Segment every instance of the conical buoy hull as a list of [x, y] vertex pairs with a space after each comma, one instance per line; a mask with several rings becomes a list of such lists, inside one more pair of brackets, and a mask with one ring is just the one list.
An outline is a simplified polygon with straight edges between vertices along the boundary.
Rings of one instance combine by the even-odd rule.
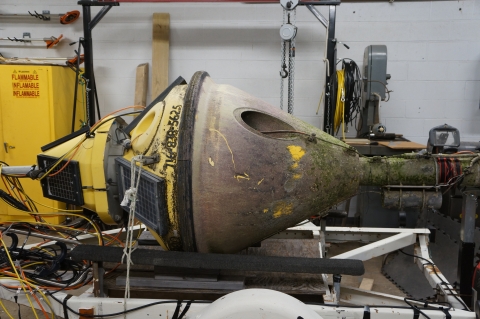
[[184, 250], [204, 252], [230, 253], [239, 251], [295, 224], [313, 215], [324, 213], [331, 206], [354, 195], [359, 187], [359, 162], [357, 153], [347, 145], [316, 128], [265, 102], [231, 86], [215, 84], [206, 72], [197, 72], [187, 88], [179, 137], [177, 188], [177, 208], [180, 224], [180, 233]]

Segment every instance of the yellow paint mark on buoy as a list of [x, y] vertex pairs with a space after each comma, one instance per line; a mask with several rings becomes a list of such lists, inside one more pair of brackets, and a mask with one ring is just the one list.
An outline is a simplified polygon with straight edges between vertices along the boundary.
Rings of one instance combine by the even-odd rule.
[[256, 184], [259, 185], [263, 182], [264, 178], [263, 178]]
[[244, 172], [243, 174], [235, 174], [234, 177], [235, 178], [238, 180], [236, 181], [240, 181], [241, 179], [250, 180], [250, 178], [248, 174]]
[[213, 168], [214, 166], [215, 165], [213, 160], [212, 160], [210, 156], [208, 160], [209, 162], [209, 163]]
[[234, 156], [229, 144], [225, 136], [219, 131], [215, 129], [209, 129], [209, 131], [218, 133], [224, 140], [229, 151], [230, 151], [231, 155], [232, 162], [233, 164], [234, 170], [236, 170], [234, 158]]
[[273, 216], [274, 218], [278, 218], [285, 215], [289, 215], [292, 214], [293, 210], [293, 204], [290, 203], [280, 202], [275, 207]]
[[286, 147], [289, 151], [292, 157], [292, 159], [294, 162], [291, 166], [292, 169], [296, 169], [297, 168], [299, 164], [298, 164], [301, 159], [305, 154], [305, 150], [302, 147], [294, 145], [290, 145]]

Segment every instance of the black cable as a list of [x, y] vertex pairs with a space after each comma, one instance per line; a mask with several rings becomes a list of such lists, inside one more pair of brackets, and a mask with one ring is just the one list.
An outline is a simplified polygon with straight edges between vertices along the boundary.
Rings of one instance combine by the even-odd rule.
[[178, 318], [179, 319], [183, 319], [184, 315], [185, 316], [189, 309], [191, 304], [193, 301], [194, 300], [189, 300], [191, 301], [188, 301], [184, 309]]
[[423, 315], [425, 318], [430, 319], [431, 319], [431, 318], [418, 308], [419, 307], [408, 302], [408, 298], [404, 298], [405, 303], [406, 303], [411, 307], [414, 312], [416, 311], [417, 312]]
[[[175, 300], [168, 300], [166, 301], [160, 301], [140, 306], [134, 308], [119, 312], [108, 314], [91, 315], [87, 314], [79, 314], [81, 313], [75, 311], [68, 306], [66, 302], [64, 304], [67, 309], [74, 314], [78, 316], [81, 316], [89, 318], [100, 318], [111, 317], [125, 314], [157, 305], [162, 304], [176, 303], [179, 301]], [[56, 298], [50, 293], [47, 294], [53, 298], [57, 303], [63, 304], [63, 302]], [[210, 303], [212, 302], [204, 301], [190, 301], [190, 303]]]
[[178, 319], [178, 316], [180, 308], [182, 304], [183, 300], [178, 300], [177, 303], [175, 310], [172, 316], [172, 319]]
[[432, 266], [433, 271], [440, 281], [440, 284], [444, 286], [450, 293], [464, 308], [463, 310], [465, 310], [469, 311], [469, 310], [468, 306], [464, 303], [464, 301], [457, 297], [449, 287], [449, 283], [444, 281], [443, 280], [438, 274], [435, 268], [436, 266], [434, 263], [427, 259], [416, 255], [407, 253], [400, 249], [399, 251], [405, 255], [423, 260], [428, 264]]
[[[362, 97], [362, 81], [363, 81], [360, 69], [354, 60], [349, 58], [345, 58], [338, 61], [336, 64], [342, 63], [342, 68], [344, 71], [344, 87], [345, 91], [344, 112], [344, 119], [345, 123], [352, 125], [357, 119], [361, 117]], [[335, 71], [331, 78], [331, 87], [338, 87], [338, 81], [336, 73]], [[333, 114], [335, 114], [336, 103], [336, 99], [333, 95], [334, 100], [333, 103], [335, 107], [333, 109]]]
[[9, 205], [17, 209], [27, 212], [29, 212], [29, 209], [22, 203], [13, 197], [11, 195], [0, 189], [0, 199], [1, 199]]

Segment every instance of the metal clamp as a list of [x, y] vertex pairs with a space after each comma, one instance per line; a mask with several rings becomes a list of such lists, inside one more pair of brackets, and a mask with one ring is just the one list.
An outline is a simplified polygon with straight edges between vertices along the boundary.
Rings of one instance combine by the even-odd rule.
[[143, 156], [141, 160], [143, 165], [147, 166], [150, 165], [157, 163], [160, 161], [160, 156], [158, 153], [152, 156]]

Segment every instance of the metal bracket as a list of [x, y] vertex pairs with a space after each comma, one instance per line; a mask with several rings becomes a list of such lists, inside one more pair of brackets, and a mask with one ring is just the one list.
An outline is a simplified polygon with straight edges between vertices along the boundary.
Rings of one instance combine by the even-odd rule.
[[31, 33], [29, 32], [23, 32], [23, 37], [24, 41], [23, 42], [27, 43], [31, 43], [31, 41], [27, 40], [24, 39], [28, 38], [26, 39], [31, 38]]
[[154, 164], [159, 162], [160, 160], [160, 156], [158, 153], [152, 156], [143, 156], [141, 162], [142, 160], [142, 164], [146, 166]]
[[44, 22], [45, 21], [49, 21], [51, 20], [50, 15], [50, 10], [42, 10], [42, 14]]

